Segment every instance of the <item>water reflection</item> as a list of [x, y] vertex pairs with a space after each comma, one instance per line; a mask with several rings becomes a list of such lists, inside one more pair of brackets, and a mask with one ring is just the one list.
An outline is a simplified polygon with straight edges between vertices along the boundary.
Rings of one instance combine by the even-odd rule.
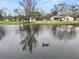
[[66, 42], [72, 40], [76, 35], [75, 27], [76, 29], [76, 27], [72, 25], [68, 26], [53, 26], [52, 29], [53, 35], [54, 37], [59, 39], [61, 41], [65, 41]]
[[22, 39], [21, 43], [23, 46], [22, 50], [25, 51], [23, 50], [28, 50], [32, 53], [33, 48], [37, 47], [36, 46], [37, 41], [35, 35], [39, 33], [39, 26], [33, 25], [35, 26], [27, 25], [29, 26], [24, 25], [22, 26], [20, 26], [20, 31], [21, 37], [23, 40]]
[[3, 27], [1, 25], [0, 27], [0, 40], [2, 40], [2, 39], [5, 35], [5, 31]]
[[[42, 26], [36, 25], [31, 25], [33, 26], [29, 25], [28, 26], [24, 25], [19, 26], [11, 25], [13, 26], [7, 25], [9, 26], [0, 26], [0, 35], [1, 39], [3, 38], [4, 40], [0, 43], [0, 59], [79, 59], [79, 45], [78, 47], [79, 43], [79, 27], [77, 28], [74, 26], [50, 26], [47, 27], [47, 25]], [[17, 34], [18, 33], [14, 33], [18, 31], [19, 28], [19, 33]], [[6, 30], [6, 36], [5, 35], [5, 30]], [[73, 39], [77, 39], [72, 41], [71, 40]], [[66, 41], [64, 42], [59, 42], [61, 41]], [[66, 45], [65, 42], [66, 42], [68, 43]], [[6, 37], [5, 38], [2, 37], [4, 37], [4, 35]], [[67, 41], [71, 41], [72, 42], [69, 42]], [[53, 40], [56, 39], [58, 40]], [[50, 28], [52, 27], [52, 29]], [[53, 32], [53, 36], [52, 34]], [[20, 45], [19, 43], [20, 41]], [[22, 51], [21, 49], [22, 47]]]

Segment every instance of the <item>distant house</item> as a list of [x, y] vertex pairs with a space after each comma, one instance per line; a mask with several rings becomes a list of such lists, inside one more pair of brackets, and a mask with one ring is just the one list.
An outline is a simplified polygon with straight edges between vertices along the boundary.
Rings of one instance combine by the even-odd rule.
[[41, 20], [45, 21], [49, 21], [51, 19], [46, 17], [45, 17]]
[[74, 18], [69, 16], [65, 16], [67, 17], [63, 17], [62, 20], [63, 21], [74, 21]]
[[66, 17], [62, 16], [52, 16], [50, 20], [53, 21], [53, 20], [58, 21], [74, 21], [74, 18], [69, 16], [64, 16]]
[[45, 19], [44, 17], [43, 21], [47, 21], [46, 17]]
[[31, 17], [29, 20], [29, 22], [33, 22], [37, 20], [35, 18]]
[[54, 21], [62, 21], [63, 16], [52, 16], [50, 20], [52, 21], [56, 20]]
[[7, 20], [3, 20], [6, 21], [12, 21], [8, 19], [5, 19]]

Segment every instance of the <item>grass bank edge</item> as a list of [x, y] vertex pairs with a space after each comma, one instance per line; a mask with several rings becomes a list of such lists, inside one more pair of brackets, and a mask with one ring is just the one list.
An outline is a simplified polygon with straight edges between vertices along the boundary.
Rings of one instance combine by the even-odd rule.
[[0, 21], [0, 24], [13, 25], [19, 25], [23, 24], [28, 25], [79, 25], [79, 21], [38, 21], [27, 23], [29, 22], [21, 22], [9, 21]]

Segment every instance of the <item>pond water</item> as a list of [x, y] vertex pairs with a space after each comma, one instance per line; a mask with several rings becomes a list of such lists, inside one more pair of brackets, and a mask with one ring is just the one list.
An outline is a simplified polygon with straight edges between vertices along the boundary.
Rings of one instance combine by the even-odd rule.
[[63, 26], [59, 26], [45, 25], [27, 25], [29, 26], [22, 25], [18, 26], [20, 25], [0, 25], [0, 59], [79, 59], [79, 27], [77, 26], [72, 25], [66, 26], [68, 25]]

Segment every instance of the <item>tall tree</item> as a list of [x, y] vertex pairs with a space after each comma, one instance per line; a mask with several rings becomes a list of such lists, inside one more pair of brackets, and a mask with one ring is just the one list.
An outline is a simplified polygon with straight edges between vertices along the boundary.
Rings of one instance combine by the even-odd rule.
[[70, 16], [74, 17], [74, 20], [77, 16], [78, 18], [79, 12], [79, 5], [75, 4], [77, 5], [71, 4], [67, 4], [63, 2], [64, 3], [60, 3], [60, 4], [54, 6], [54, 9], [53, 7], [51, 14], [52, 12], [52, 15], [56, 16], [54, 15], [63, 16]]
[[67, 4], [64, 2], [56, 5], [54, 5], [54, 7], [51, 11], [51, 12], [53, 16], [58, 16], [56, 15], [60, 16], [64, 16], [67, 15]]
[[51, 10], [52, 16], [56, 16], [58, 12], [58, 6], [56, 5], [53, 6], [55, 7]]
[[16, 15], [23, 15], [23, 11], [19, 8], [17, 8], [12, 11], [14, 11]]
[[70, 16], [74, 17], [74, 20], [76, 20], [76, 18], [79, 14], [78, 15], [79, 9], [79, 5], [71, 5], [70, 8], [71, 13]]
[[2, 22], [3, 18], [3, 9], [0, 9], [0, 19]]
[[22, 21], [20, 20], [24, 19], [24, 12], [21, 10], [23, 9], [17, 8], [13, 10], [16, 15], [15, 18], [19, 20], [16, 21]]
[[67, 5], [64, 1], [62, 4], [61, 2], [58, 6], [58, 15], [65, 16], [67, 15]]
[[31, 12], [35, 10], [37, 4], [36, 0], [23, 0], [18, 3], [23, 7], [25, 15], [29, 17], [31, 17]]

